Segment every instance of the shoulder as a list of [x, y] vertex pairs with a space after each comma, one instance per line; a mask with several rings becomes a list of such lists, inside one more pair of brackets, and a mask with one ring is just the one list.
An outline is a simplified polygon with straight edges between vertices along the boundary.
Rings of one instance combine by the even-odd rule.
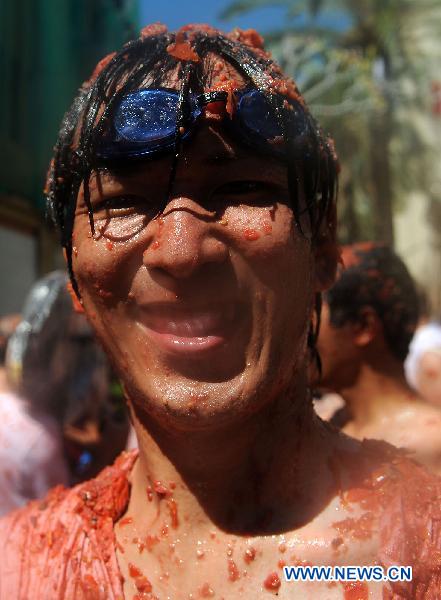
[[381, 518], [381, 541], [380, 560], [387, 567], [393, 565], [412, 565], [413, 575], [412, 583], [404, 584], [396, 583], [395, 588], [407, 598], [436, 598], [441, 588], [441, 480], [438, 476], [430, 474], [422, 467], [409, 460], [403, 458], [394, 465], [397, 480], [388, 496], [388, 504]]
[[375, 490], [375, 497], [379, 507], [379, 530], [380, 534], [378, 560], [386, 568], [395, 565], [412, 566], [413, 582], [405, 583], [396, 582], [392, 586], [393, 592], [403, 598], [436, 598], [441, 588], [441, 478], [429, 472], [423, 467], [407, 457], [405, 453], [397, 451], [390, 446], [387, 463], [372, 473], [370, 484]]
[[0, 539], [4, 540], [0, 554], [0, 600], [18, 599], [61, 597], [66, 600], [78, 600], [89, 597], [99, 600], [122, 598], [120, 575], [116, 560], [113, 524], [125, 511], [129, 496], [129, 486], [128, 477], [137, 455], [136, 451], [121, 454], [113, 466], [106, 468], [94, 479], [67, 490], [60, 486], [51, 490], [44, 500], [32, 502], [22, 509], [11, 514], [0, 521]]
[[411, 403], [404, 411], [401, 418], [397, 419], [396, 436], [394, 442], [398, 446], [404, 446], [413, 452], [413, 455], [417, 461], [438, 472], [441, 470], [441, 437], [439, 433], [441, 430], [441, 409], [419, 401]]
[[413, 577], [412, 582], [391, 584], [391, 595], [384, 597], [406, 599], [423, 598], [428, 600], [438, 598], [441, 587], [441, 479], [407, 457], [406, 453], [384, 442], [365, 440], [352, 452], [344, 454], [346, 476], [349, 471], [348, 485], [344, 485], [341, 495], [342, 506], [356, 515], [361, 511], [362, 516], [357, 522], [359, 526], [369, 524], [369, 532], [375, 534], [373, 557], [386, 569], [392, 566], [399, 565], [412, 567]]

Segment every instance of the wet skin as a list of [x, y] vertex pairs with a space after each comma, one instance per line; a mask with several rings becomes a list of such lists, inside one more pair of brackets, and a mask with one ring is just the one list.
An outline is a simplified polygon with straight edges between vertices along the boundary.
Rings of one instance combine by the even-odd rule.
[[321, 325], [318, 346], [323, 366], [321, 384], [324, 388], [340, 394], [345, 401], [350, 411], [350, 419], [342, 429], [347, 434], [361, 440], [366, 438], [384, 440], [391, 444], [408, 449], [411, 456], [435, 473], [441, 473], [441, 442], [439, 434], [441, 426], [441, 412], [438, 407], [431, 406], [425, 402], [408, 386], [404, 375], [403, 364], [392, 355], [379, 331], [372, 334], [358, 329], [357, 325], [349, 322], [337, 328], [331, 323], [329, 306], [325, 301], [322, 308]]
[[[369, 535], [362, 542], [347, 534], [342, 542], [334, 523], [361, 514], [364, 510], [343, 504], [337, 493], [355, 484], [354, 467], [364, 453], [359, 444], [338, 436], [313, 415], [306, 384], [306, 339], [313, 296], [331, 283], [335, 267], [332, 260], [297, 231], [289, 205], [285, 169], [278, 163], [240, 148], [223, 134], [218, 124], [207, 119], [184, 150], [170, 199], [163, 205], [170, 169], [170, 157], [139, 164], [131, 170], [99, 174], [90, 181], [97, 233], [91, 237], [85, 203], [80, 193], [74, 228], [74, 268], [86, 311], [123, 382], [129, 398], [141, 453], [131, 475], [132, 489], [127, 513], [115, 528], [126, 597], [190, 598], [215, 596], [254, 598], [277, 592], [284, 551], [287, 565], [297, 560], [318, 564], [372, 564], [378, 544], [377, 515]], [[296, 586], [302, 597], [350, 598], [342, 586], [312, 583]], [[291, 597], [291, 588], [282, 583], [278, 597]], [[351, 458], [343, 461], [337, 477], [333, 463], [343, 455]], [[381, 589], [371, 584], [372, 598], [381, 597]], [[257, 553], [251, 558], [246, 552], [252, 547]], [[333, 231], [326, 232], [325, 241], [333, 238]]]

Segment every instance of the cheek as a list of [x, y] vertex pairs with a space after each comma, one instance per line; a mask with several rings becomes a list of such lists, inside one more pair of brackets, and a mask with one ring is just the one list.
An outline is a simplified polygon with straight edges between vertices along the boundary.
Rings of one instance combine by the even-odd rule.
[[88, 304], [112, 306], [127, 298], [129, 293], [133, 271], [142, 264], [142, 253], [136, 251], [136, 245], [133, 240], [125, 241], [113, 241], [101, 235], [98, 229], [95, 238], [91, 236], [89, 228], [82, 223], [74, 229], [73, 246], [73, 268], [84, 302]]
[[225, 232], [228, 233], [234, 245], [240, 249], [241, 254], [248, 258], [256, 256], [272, 258], [282, 253], [292, 245], [295, 235], [293, 228], [293, 218], [291, 210], [287, 206], [274, 204], [274, 207], [253, 207], [244, 205], [228, 207], [219, 223], [225, 227]]
[[291, 341], [302, 339], [302, 332], [308, 327], [313, 296], [313, 255], [310, 242], [300, 234], [294, 224], [292, 211], [285, 205], [277, 205], [273, 208], [231, 207], [225, 216], [228, 221], [224, 228], [231, 230], [231, 245], [237, 252], [252, 278], [252, 285], [256, 308], [255, 321], [259, 320], [267, 340], [275, 338], [289, 349]]
[[[274, 232], [274, 213], [272, 209], [250, 209], [241, 213], [235, 214], [232, 212], [231, 220], [232, 224], [236, 228], [238, 237], [245, 242], [255, 242], [260, 239], [265, 244], [265, 238], [270, 236], [272, 239]], [[268, 240], [266, 241], [270, 242], [273, 240]]]

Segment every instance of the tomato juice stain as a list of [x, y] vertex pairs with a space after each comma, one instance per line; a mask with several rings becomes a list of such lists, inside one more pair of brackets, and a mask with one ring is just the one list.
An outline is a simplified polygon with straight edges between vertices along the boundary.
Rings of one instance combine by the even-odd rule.
[[157, 493], [160, 498], [161, 499], [170, 495], [170, 492], [167, 486], [160, 481], [158, 480], [154, 482], [153, 487], [154, 491]]
[[175, 500], [174, 499], [170, 499], [167, 504], [168, 509], [170, 514], [172, 528], [176, 529], [179, 525], [178, 512], [177, 504]]
[[141, 576], [135, 579], [135, 585], [138, 591], [138, 592], [145, 593], [149, 594], [152, 590], [152, 585], [148, 578], [144, 576]]
[[271, 572], [266, 578], [263, 583], [264, 587], [269, 591], [276, 591], [280, 588], [281, 584], [280, 578], [276, 572]]
[[369, 593], [367, 583], [365, 582], [344, 582], [344, 600], [368, 600]]
[[129, 563], [129, 573], [130, 577], [135, 578], [142, 576], [142, 573], [138, 567], [132, 563]]
[[199, 591], [199, 596], [203, 598], [207, 598], [212, 597], [216, 594], [215, 593], [214, 591], [209, 584], [210, 583], [204, 583], [201, 587]]
[[228, 579], [233, 582], [237, 581], [240, 577], [240, 573], [238, 568], [235, 562], [230, 557], [227, 562], [228, 564]]
[[160, 539], [155, 535], [147, 535], [145, 539], [145, 546], [149, 552], [151, 551], [154, 546], [160, 542]]
[[363, 540], [369, 539], [372, 536], [374, 523], [374, 515], [372, 512], [368, 512], [356, 519], [352, 518], [348, 518], [338, 522], [333, 523], [332, 527], [336, 529], [339, 533], [344, 535], [346, 533], [350, 535], [356, 539]]
[[255, 560], [256, 555], [256, 551], [253, 547], [249, 547], [244, 553], [244, 561], [248, 564], [249, 564]]
[[179, 60], [186, 61], [198, 62], [200, 60], [198, 55], [192, 47], [189, 41], [187, 40], [183, 31], [178, 31], [176, 34], [175, 42], [166, 47], [167, 53], [175, 58]]
[[260, 236], [259, 232], [254, 229], [249, 228], [245, 228], [243, 234], [244, 238], [249, 241], [254, 241], [260, 238]]

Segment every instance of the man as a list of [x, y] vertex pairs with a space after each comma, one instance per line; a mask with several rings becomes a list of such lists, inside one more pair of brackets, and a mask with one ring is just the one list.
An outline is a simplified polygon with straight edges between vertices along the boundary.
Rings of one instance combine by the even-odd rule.
[[441, 412], [423, 402], [409, 386], [405, 378], [403, 363], [418, 320], [418, 299], [415, 286], [403, 262], [390, 248], [384, 245], [367, 243], [344, 247], [342, 254], [343, 265], [335, 284], [325, 295], [318, 346], [322, 362], [321, 388], [340, 394], [347, 405], [331, 419], [337, 424], [340, 418], [344, 432], [359, 439], [368, 438], [381, 439], [400, 447], [409, 448], [416, 459], [435, 471], [441, 471]]
[[[276, 594], [282, 598], [381, 598], [384, 587], [390, 598], [409, 597], [416, 591], [432, 598], [438, 588], [437, 535], [419, 537], [438, 515], [439, 484], [419, 467], [380, 444], [362, 444], [342, 436], [314, 416], [308, 392], [306, 368], [309, 325], [316, 296], [332, 283], [336, 264], [335, 219], [336, 161], [331, 144], [321, 136], [296, 88], [265, 53], [258, 33], [237, 31], [226, 36], [206, 26], [187, 26], [174, 35], [157, 25], [143, 30], [141, 37], [101, 64], [65, 119], [51, 174], [50, 200], [60, 226], [75, 291], [124, 384], [138, 438], [139, 456], [129, 453], [95, 479], [69, 492], [55, 490], [44, 505], [34, 505], [3, 523], [0, 534], [8, 541], [0, 566], [1, 598], [261, 598]], [[283, 564], [372, 564], [379, 561], [386, 566], [398, 562], [414, 566], [414, 581], [392, 588], [386, 583], [284, 582]], [[416, 504], [421, 511], [414, 518], [409, 512]], [[424, 552], [424, 565], [414, 553]]]

